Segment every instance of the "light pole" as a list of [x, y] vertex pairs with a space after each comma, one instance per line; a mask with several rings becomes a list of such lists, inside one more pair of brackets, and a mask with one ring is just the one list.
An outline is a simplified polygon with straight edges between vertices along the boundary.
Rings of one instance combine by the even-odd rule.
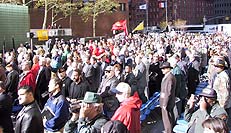
[[167, 4], [168, 1], [167, 0], [165, 1], [166, 5], [165, 7], [166, 11], [166, 24], [168, 24], [168, 8], [167, 10], [168, 6], [168, 2]]

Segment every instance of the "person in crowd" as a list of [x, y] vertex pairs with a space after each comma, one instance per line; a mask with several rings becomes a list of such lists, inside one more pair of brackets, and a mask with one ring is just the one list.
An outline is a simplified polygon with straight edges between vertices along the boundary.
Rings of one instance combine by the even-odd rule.
[[182, 106], [182, 101], [187, 97], [187, 93], [186, 84], [184, 81], [183, 77], [183, 73], [179, 66], [177, 65], [177, 61], [175, 57], [171, 57], [167, 60], [171, 63], [169, 64], [174, 68], [171, 71], [173, 75], [174, 75], [176, 79], [176, 83], [175, 96], [176, 97], [180, 98], [180, 102], [177, 109], [178, 110], [178, 114], [181, 114], [182, 108], [183, 104]]
[[49, 71], [49, 69], [45, 66], [46, 64], [46, 58], [44, 57], [40, 57], [39, 61], [38, 65], [39, 63], [39, 68], [38, 73], [36, 77], [36, 83], [35, 98], [37, 101], [41, 109], [43, 108], [46, 102], [49, 97], [48, 96], [48, 86], [51, 76], [51, 71]]
[[0, 81], [1, 81], [5, 82], [6, 80], [6, 71], [3, 65], [3, 60], [4, 59], [0, 58]]
[[35, 92], [36, 84], [36, 75], [33, 75], [35, 74], [31, 71], [33, 70], [30, 70], [31, 66], [31, 62], [29, 61], [26, 61], [22, 62], [22, 68], [23, 72], [19, 75], [19, 83], [18, 87], [27, 86], [25, 85], [30, 86], [33, 88], [33, 92]]
[[62, 81], [57, 77], [55, 77], [49, 81], [49, 88], [48, 90], [51, 95], [49, 99], [47, 101], [42, 112], [43, 118], [43, 123], [45, 130], [46, 133], [50, 133], [54, 132], [58, 133], [62, 133], [64, 128], [65, 123], [68, 121], [69, 117], [69, 104], [65, 97], [61, 94]]
[[231, 84], [229, 75], [228, 71], [225, 70], [225, 61], [223, 59], [219, 58], [214, 62], [215, 69], [217, 73], [215, 78], [214, 80], [213, 87], [215, 91], [216, 89], [217, 95], [217, 99], [221, 107], [224, 107], [228, 114], [228, 126], [231, 130], [231, 89], [230, 91]]
[[5, 86], [3, 81], [0, 81], [0, 125], [3, 129], [4, 133], [11, 133], [15, 132], [13, 130], [13, 124], [11, 119], [12, 107], [12, 101], [11, 97], [7, 94], [5, 90], [6, 90]]
[[[224, 120], [227, 120], [227, 114], [224, 108], [220, 106], [218, 102], [217, 101], [217, 94], [215, 90], [209, 87], [203, 89], [201, 93], [200, 92], [199, 97], [194, 96], [196, 95], [191, 95], [190, 99], [189, 99], [185, 108], [184, 116], [185, 120], [189, 122], [188, 132], [193, 133], [198, 133], [203, 132], [202, 122], [206, 119], [210, 117], [218, 117]], [[195, 106], [198, 105], [199, 103], [199, 108], [196, 109]]]
[[111, 118], [114, 113], [119, 106], [119, 103], [115, 96], [109, 92], [109, 91], [117, 86], [119, 82], [115, 75], [114, 67], [112, 66], [107, 66], [105, 70], [105, 74], [100, 85], [98, 89], [98, 93], [100, 94], [103, 99], [104, 107], [104, 113], [105, 113], [107, 117]]
[[125, 67], [125, 71], [124, 69], [125, 75], [124, 73], [123, 77], [124, 75], [123, 80], [124, 78], [123, 82], [128, 83], [130, 85], [131, 89], [131, 95], [133, 95], [138, 89], [138, 84], [137, 86], [138, 83], [136, 78], [135, 77], [135, 76], [132, 71], [132, 66], [130, 64], [126, 64]]
[[12, 98], [13, 99], [17, 99], [18, 95], [17, 97], [17, 89], [19, 81], [19, 74], [15, 69], [14, 71], [13, 67], [11, 63], [8, 63], [6, 66], [6, 70], [8, 71], [6, 83], [5, 82], [6, 91]]
[[94, 75], [93, 74], [93, 79], [94, 83], [92, 87], [93, 92], [97, 92], [99, 86], [101, 81], [101, 76], [100, 75], [101, 71], [101, 67], [100, 66], [97, 62], [97, 58], [93, 56], [92, 55], [90, 61], [93, 67]]
[[72, 74], [73, 78], [72, 77], [73, 81], [70, 86], [70, 88], [68, 92], [68, 98], [67, 96], [68, 101], [73, 102], [78, 100], [83, 99], [84, 96], [86, 92], [90, 90], [90, 86], [87, 80], [85, 80], [82, 76], [82, 71], [80, 69], [76, 69], [78, 70], [73, 71], [73, 76]]
[[58, 72], [58, 76], [62, 81], [62, 86], [61, 91], [63, 96], [68, 97], [68, 93], [70, 90], [71, 83], [74, 82], [67, 76], [66, 72], [66, 68], [63, 67], [59, 69]]
[[19, 104], [23, 105], [24, 106], [20, 112], [18, 114], [16, 118], [15, 133], [31, 133], [29, 132], [38, 133], [43, 133], [44, 131], [42, 117], [39, 107], [37, 103], [34, 98], [33, 93], [33, 88], [29, 86], [23, 86], [18, 89], [18, 96]]
[[188, 96], [189, 98], [192, 93], [193, 95], [196, 89], [196, 87], [199, 83], [199, 72], [200, 72], [199, 68], [199, 64], [200, 64], [198, 60], [198, 55], [196, 54], [191, 53], [189, 56], [190, 60], [190, 62], [188, 66], [188, 77], [187, 75], [188, 79], [187, 85], [188, 89]]
[[86, 93], [82, 102], [80, 106], [80, 110], [76, 112], [72, 112], [73, 115], [72, 116], [70, 120], [66, 123], [65, 128], [65, 132], [69, 132], [88, 133], [100, 133], [101, 129], [101, 128], [108, 120], [108, 118], [107, 117], [103, 115], [103, 105], [101, 96], [96, 93], [92, 92], [86, 92]]
[[94, 80], [95, 70], [93, 66], [90, 61], [90, 56], [84, 58], [83, 68], [82, 73], [83, 71], [84, 79], [85, 77], [88, 82], [90, 86], [90, 89], [93, 89], [89, 91], [94, 91], [94, 87], [93, 86], [95, 85], [94, 82], [93, 78]]
[[227, 125], [224, 120], [223, 120], [219, 118], [210, 118], [206, 119], [202, 124], [203, 129], [204, 127], [204, 133], [229, 133], [229, 131]]
[[136, 66], [134, 70], [135, 71], [134, 74], [136, 78], [138, 83], [139, 83], [138, 86], [138, 91], [137, 89], [140, 99], [141, 97], [141, 99], [144, 104], [147, 100], [147, 97], [145, 96], [144, 91], [147, 86], [146, 73], [146, 67], [144, 63], [142, 62], [142, 58], [140, 56], [136, 56], [135, 60]]
[[149, 92], [149, 97], [151, 97], [154, 93], [155, 92], [160, 92], [161, 85], [161, 81], [164, 75], [163, 74], [161, 71], [160, 67], [159, 56], [157, 53], [154, 53], [152, 57], [151, 63], [149, 69], [149, 80], [148, 84]]
[[139, 97], [137, 92], [134, 93], [134, 95], [131, 95], [131, 87], [126, 83], [122, 82], [118, 84], [116, 88], [111, 90], [112, 92], [116, 94], [116, 96], [120, 103], [121, 103], [119, 108], [116, 111], [112, 117], [111, 120], [118, 120], [122, 122], [127, 128], [130, 133], [141, 133], [140, 116], [140, 110], [142, 103], [142, 102]]
[[110, 121], [109, 121], [106, 123], [105, 124], [101, 129], [101, 133], [128, 133], [127, 127], [120, 121], [118, 120], [113, 120], [115, 121], [112, 120]]
[[164, 76], [161, 83], [160, 101], [160, 105], [162, 114], [162, 117], [164, 125], [164, 132], [167, 133], [172, 133], [172, 130], [175, 124], [175, 116], [173, 112], [173, 110], [175, 106], [175, 96], [176, 80], [175, 76], [172, 74], [171, 70], [172, 68], [169, 62], [164, 62], [160, 67], [164, 75]]

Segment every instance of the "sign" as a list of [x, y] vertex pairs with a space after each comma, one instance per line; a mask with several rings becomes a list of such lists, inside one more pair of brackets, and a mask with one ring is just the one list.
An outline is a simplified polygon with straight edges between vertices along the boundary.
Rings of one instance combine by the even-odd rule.
[[48, 39], [48, 30], [37, 30], [36, 33], [37, 31], [37, 36], [39, 41], [49, 40]]

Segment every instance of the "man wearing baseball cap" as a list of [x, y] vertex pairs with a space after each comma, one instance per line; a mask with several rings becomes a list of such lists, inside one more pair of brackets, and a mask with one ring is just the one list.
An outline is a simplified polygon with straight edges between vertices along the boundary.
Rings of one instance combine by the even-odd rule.
[[87, 132], [92, 133], [100, 133], [101, 129], [102, 126], [108, 121], [107, 117], [104, 116], [102, 112], [103, 112], [103, 108], [102, 99], [100, 95], [96, 93], [92, 92], [86, 92], [86, 93], [83, 100], [81, 101], [80, 106], [81, 107], [79, 112], [74, 113], [73, 111], [72, 115], [73, 114], [70, 120], [66, 123], [65, 128], [65, 132], [74, 132], [83, 133]]
[[[190, 98], [187, 103], [185, 110], [184, 115], [185, 120], [189, 122], [188, 132], [193, 133], [198, 133], [203, 132], [202, 122], [210, 117], [218, 117], [224, 120], [228, 119], [227, 118], [227, 114], [224, 108], [220, 106], [217, 100], [217, 94], [215, 90], [209, 87], [203, 89], [199, 96], [196, 96], [192, 94]], [[195, 106], [198, 102], [199, 106], [200, 107], [196, 110], [195, 111]]]

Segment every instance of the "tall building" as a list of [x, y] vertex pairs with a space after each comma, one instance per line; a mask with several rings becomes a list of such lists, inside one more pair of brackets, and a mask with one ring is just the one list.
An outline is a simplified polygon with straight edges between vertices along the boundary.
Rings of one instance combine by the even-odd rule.
[[[146, 20], [148, 20], [148, 26], [158, 26], [162, 22], [168, 21], [169, 22], [174, 22], [174, 21], [179, 19], [184, 20], [186, 20], [187, 24], [203, 24], [204, 16], [214, 16], [213, 4], [213, 0], [130, 0], [129, 9], [130, 9], [129, 14], [130, 26], [131, 28], [138, 24], [139, 24], [140, 21], [145, 20], [146, 25], [147, 24]], [[139, 10], [139, 6], [146, 3], [147, 1], [147, 7], [148, 13], [146, 13], [146, 10], [140, 9]], [[148, 16], [148, 18], [145, 17]]]
[[230, 19], [231, 15], [231, 0], [213, 0], [214, 2], [214, 16], [210, 17], [206, 17], [207, 21], [211, 23], [211, 22], [216, 24], [221, 23], [231, 23]]

